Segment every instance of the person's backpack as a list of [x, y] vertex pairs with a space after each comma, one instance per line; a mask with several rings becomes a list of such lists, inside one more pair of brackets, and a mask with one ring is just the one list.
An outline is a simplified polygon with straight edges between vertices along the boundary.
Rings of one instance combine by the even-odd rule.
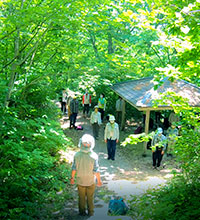
[[117, 199], [113, 199], [109, 201], [108, 213], [112, 215], [125, 215], [127, 213], [128, 209], [128, 207], [124, 201], [123, 198], [117, 198], [119, 199], [115, 198]]
[[137, 127], [137, 128], [134, 132], [134, 134], [138, 134], [142, 133], [142, 131], [143, 127], [141, 126]]
[[79, 124], [76, 128], [76, 130], [83, 130], [83, 127], [80, 125]]

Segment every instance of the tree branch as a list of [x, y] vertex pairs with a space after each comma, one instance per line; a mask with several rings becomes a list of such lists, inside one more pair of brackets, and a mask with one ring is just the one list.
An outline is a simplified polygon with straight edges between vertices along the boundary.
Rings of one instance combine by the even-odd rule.
[[27, 59], [30, 55], [35, 49], [35, 47], [36, 49], [40, 41], [44, 36], [48, 30], [50, 28], [47, 28], [44, 32], [40, 38], [37, 42], [35, 42], [34, 46], [29, 50], [23, 59], [24, 60], [21, 60], [18, 64], [18, 65], [22, 65]]
[[57, 49], [53, 55], [52, 54], [48, 61], [44, 69], [42, 70], [46, 70], [50, 62], [56, 54], [57, 53]]
[[16, 31], [17, 29], [16, 27], [15, 29], [7, 34], [1, 38], [0, 39], [1, 40], [5, 39], [6, 38]]
[[90, 32], [92, 31], [88, 30], [90, 36], [90, 40], [92, 44], [95, 54], [96, 57], [98, 57], [98, 50], [96, 46], [96, 41], [95, 36]]
[[152, 48], [156, 55], [159, 59], [163, 66], [165, 65], [165, 64], [157, 52], [156, 49], [154, 49], [151, 45], [150, 48]]
[[25, 45], [22, 49], [20, 49], [18, 54], [15, 54], [15, 55], [8, 63], [3, 66], [1, 71], [14, 62], [15, 60], [19, 55], [19, 53], [22, 53], [31, 42], [33, 40], [37, 34], [39, 30], [39, 28], [36, 33], [34, 35]]

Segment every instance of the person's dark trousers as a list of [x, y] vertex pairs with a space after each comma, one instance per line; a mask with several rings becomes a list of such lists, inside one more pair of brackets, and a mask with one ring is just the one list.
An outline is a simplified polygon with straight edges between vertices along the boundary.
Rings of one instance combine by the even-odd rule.
[[98, 123], [93, 123], [92, 126], [93, 131], [93, 135], [95, 139], [98, 138], [99, 132], [99, 127]]
[[108, 159], [110, 159], [114, 160], [115, 159], [116, 145], [116, 140], [107, 139], [107, 145]]
[[163, 156], [161, 153], [163, 151], [159, 150], [155, 150], [157, 151], [153, 152], [152, 156], [153, 162], [153, 166], [156, 167], [160, 167], [160, 164], [162, 160]]
[[77, 113], [72, 113], [70, 116], [70, 129], [72, 125], [74, 128], [75, 126], [77, 115]]
[[88, 116], [89, 112], [89, 104], [84, 104], [83, 109], [83, 114], [85, 114], [85, 112]]
[[101, 119], [103, 123], [104, 114], [104, 110], [100, 108], [98, 110], [101, 114]]
[[66, 102], [61, 102], [61, 110], [64, 114], [66, 111]]

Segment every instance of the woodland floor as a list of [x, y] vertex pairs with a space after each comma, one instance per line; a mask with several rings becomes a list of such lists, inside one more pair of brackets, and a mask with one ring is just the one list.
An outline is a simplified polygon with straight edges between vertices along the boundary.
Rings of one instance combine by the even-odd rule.
[[[108, 216], [107, 213], [109, 200], [114, 196], [121, 196], [127, 201], [133, 195], [140, 195], [148, 189], [154, 188], [164, 184], [172, 177], [171, 171], [176, 169], [176, 160], [169, 158], [164, 155], [162, 165], [166, 166], [159, 171], [152, 169], [152, 164], [151, 151], [147, 149], [147, 156], [142, 158], [143, 148], [143, 144], [141, 144], [123, 147], [118, 144], [117, 147], [115, 161], [107, 160], [107, 148], [104, 142], [103, 137], [105, 125], [107, 123], [101, 124], [99, 135], [99, 140], [97, 140], [94, 150], [99, 156], [100, 171], [103, 183], [103, 187], [96, 187], [95, 194], [95, 215], [91, 217], [84, 217], [78, 216], [78, 198], [76, 185], [72, 186], [70, 190], [73, 194], [73, 199], [66, 202], [65, 207], [63, 207], [57, 212], [53, 213], [54, 219], [65, 220], [63, 219], [76, 220], [88, 219], [92, 220], [123, 219], [123, 220], [132, 219], [128, 216]], [[65, 115], [61, 120], [61, 125], [67, 137], [71, 137], [75, 145], [77, 146], [80, 137], [85, 133], [92, 134], [92, 129], [88, 118], [84, 118], [80, 112], [79, 114], [76, 125], [81, 125], [85, 129], [81, 130], [69, 129], [69, 121]], [[120, 143], [130, 134], [133, 133], [137, 126], [136, 124], [132, 126], [126, 126], [124, 131], [120, 131]], [[63, 156], [66, 157], [69, 162], [72, 162], [73, 156], [78, 149], [69, 149], [68, 152], [63, 152]]]

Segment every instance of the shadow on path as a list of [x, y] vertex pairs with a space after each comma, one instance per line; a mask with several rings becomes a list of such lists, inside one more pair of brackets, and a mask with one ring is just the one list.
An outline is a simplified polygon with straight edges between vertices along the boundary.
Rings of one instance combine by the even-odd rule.
[[[170, 173], [172, 169], [164, 169], [160, 171], [152, 170], [151, 166], [152, 162], [151, 155], [151, 151], [147, 152], [147, 157], [142, 157], [140, 153], [143, 145], [137, 145], [134, 152], [129, 152], [124, 148], [118, 145], [117, 148], [115, 161], [107, 160], [107, 148], [104, 142], [103, 137], [104, 133], [105, 123], [101, 126], [100, 131], [99, 140], [97, 140], [94, 150], [99, 156], [100, 171], [103, 183], [103, 186], [99, 188], [96, 188], [95, 195], [95, 215], [92, 217], [82, 217], [77, 215], [78, 211], [78, 198], [76, 186], [71, 186], [74, 193], [74, 200], [67, 203], [64, 209], [68, 214], [64, 219], [74, 219], [83, 219], [98, 220], [121, 219], [125, 220], [131, 218], [127, 216], [107, 216], [108, 207], [108, 203], [112, 196], [116, 195], [124, 198], [129, 199], [131, 195], [140, 195], [146, 191], [147, 189], [151, 189], [167, 183], [165, 182], [173, 176]], [[69, 121], [67, 117], [63, 117], [61, 121], [61, 125], [67, 137], [71, 137], [75, 145], [77, 145], [80, 137], [85, 133], [92, 134], [92, 129], [88, 119], [84, 118], [79, 115], [77, 119], [77, 125], [81, 125], [85, 129], [81, 130], [69, 129]], [[124, 137], [129, 135], [124, 132], [120, 134], [122, 142]], [[68, 156], [70, 153], [72, 158], [75, 152], [68, 152]]]

